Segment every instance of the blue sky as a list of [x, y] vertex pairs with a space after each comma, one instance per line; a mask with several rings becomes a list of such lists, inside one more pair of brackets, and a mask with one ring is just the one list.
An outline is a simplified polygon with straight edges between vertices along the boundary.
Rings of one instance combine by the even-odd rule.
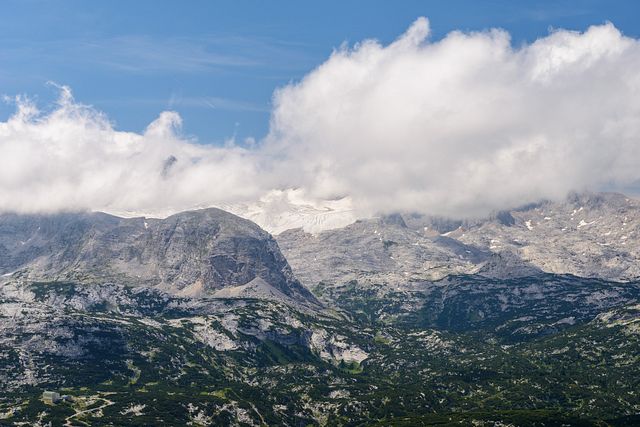
[[[553, 1], [543, 2], [487, 1], [454, 1], [440, 2], [418, 1], [327, 1], [317, 2], [285, 1], [105, 1], [101, 2], [12, 0], [3, 2], [0, 18], [0, 93], [11, 96], [25, 94], [36, 99], [40, 107], [46, 107], [57, 95], [55, 88], [47, 85], [48, 81], [70, 86], [77, 100], [105, 112], [119, 130], [141, 131], [163, 110], [176, 110], [184, 120], [183, 133], [196, 137], [202, 143], [218, 144], [233, 136], [241, 141], [248, 137], [262, 138], [268, 130], [273, 89], [298, 80], [321, 63], [342, 43], [351, 44], [372, 37], [386, 44], [399, 36], [419, 16], [429, 17], [435, 41], [452, 30], [480, 30], [498, 26], [510, 32], [516, 45], [545, 36], [551, 27], [584, 30], [588, 25], [612, 21], [626, 36], [639, 37], [640, 2], [631, 1]], [[4, 103], [0, 108], [0, 119], [5, 120], [15, 107]]]

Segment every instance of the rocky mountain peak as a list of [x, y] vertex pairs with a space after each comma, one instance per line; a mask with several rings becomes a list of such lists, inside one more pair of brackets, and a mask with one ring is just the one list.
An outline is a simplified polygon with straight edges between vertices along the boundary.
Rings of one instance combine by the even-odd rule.
[[299, 301], [316, 302], [312, 294], [298, 282], [272, 236], [252, 222], [219, 209], [212, 208], [180, 213], [164, 219], [122, 218], [102, 213], [69, 213], [45, 215], [24, 215], [6, 214], [0, 216], [0, 274], [34, 280], [42, 278], [88, 282], [113, 282], [131, 285], [155, 286], [170, 292], [186, 296], [208, 295], [226, 287], [240, 286], [259, 278], [285, 295]]

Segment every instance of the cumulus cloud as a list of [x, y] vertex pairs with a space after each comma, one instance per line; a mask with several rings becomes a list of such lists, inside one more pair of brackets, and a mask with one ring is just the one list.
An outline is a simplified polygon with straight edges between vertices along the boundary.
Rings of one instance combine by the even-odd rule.
[[514, 48], [507, 33], [499, 29], [475, 33], [452, 32], [441, 40], [429, 42], [429, 22], [421, 17], [400, 38], [385, 47], [372, 39], [338, 50], [302, 80], [275, 91], [270, 131], [266, 139], [250, 147], [202, 145], [180, 136], [180, 115], [165, 111], [141, 134], [117, 131], [104, 115], [73, 100], [68, 88], [63, 88], [58, 106], [50, 113], [40, 113], [30, 101], [18, 98], [16, 114], [0, 125], [0, 206], [3, 210], [26, 211], [92, 209], [116, 211], [171, 212], [202, 206], [224, 205], [255, 200], [276, 189], [296, 188], [312, 201], [348, 197], [362, 215], [402, 210], [459, 217], [477, 216], [545, 198], [558, 200], [569, 191], [629, 186], [640, 178], [640, 43], [621, 34], [611, 23], [591, 27], [582, 33], [557, 30], [531, 44]]
[[57, 107], [49, 114], [41, 114], [31, 102], [22, 98], [17, 98], [17, 112], [5, 122], [0, 123], [0, 205], [4, 211], [35, 212], [87, 209], [118, 211], [162, 212], [168, 213], [223, 201], [244, 200], [258, 195], [257, 162], [256, 153], [234, 146], [217, 147], [200, 145], [178, 136], [181, 120], [176, 112], [164, 112], [141, 134], [116, 131], [105, 116], [91, 108], [74, 101], [68, 88], [63, 87]]
[[640, 46], [637, 41], [623, 36], [612, 24], [591, 27], [583, 33], [558, 30], [532, 44], [514, 49], [507, 32], [499, 30], [471, 33], [453, 32], [438, 42], [428, 43], [429, 22], [421, 17], [397, 41], [385, 47], [374, 41], [365, 41], [351, 49], [341, 49], [299, 83], [276, 91], [270, 141], [292, 169], [291, 182], [307, 187], [317, 198], [349, 193], [358, 205], [373, 210], [414, 210], [457, 216], [482, 215], [493, 209], [511, 207], [542, 198], [560, 198], [570, 191], [629, 182], [640, 177]]

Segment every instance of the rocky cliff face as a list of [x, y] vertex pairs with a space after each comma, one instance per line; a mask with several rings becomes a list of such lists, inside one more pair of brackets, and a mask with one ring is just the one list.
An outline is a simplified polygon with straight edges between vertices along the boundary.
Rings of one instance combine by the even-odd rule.
[[6, 214], [0, 216], [0, 274], [31, 280], [71, 280], [85, 282], [115, 282], [133, 285], [156, 286], [172, 293], [188, 296], [212, 294], [221, 289], [244, 285], [258, 278], [285, 295], [296, 300], [316, 302], [314, 298], [296, 279], [273, 237], [253, 223], [218, 209], [206, 209], [176, 214], [165, 219], [123, 218], [101, 213], [70, 213], [50, 215], [22, 215]]

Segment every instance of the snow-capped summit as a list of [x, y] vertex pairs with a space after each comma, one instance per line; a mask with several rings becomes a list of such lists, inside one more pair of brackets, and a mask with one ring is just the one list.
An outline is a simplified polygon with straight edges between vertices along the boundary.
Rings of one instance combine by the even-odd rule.
[[[302, 228], [307, 233], [315, 234], [325, 231], [344, 227], [360, 219], [356, 214], [351, 198], [347, 197], [330, 200], [319, 200], [308, 197], [303, 189], [287, 189], [285, 190], [271, 190], [255, 201], [231, 203], [223, 203], [203, 204], [191, 206], [188, 210], [195, 210], [215, 207], [252, 221], [271, 234], [276, 235], [290, 229]], [[185, 209], [175, 209], [170, 206], [161, 210], [147, 211], [142, 211], [106, 209], [101, 211], [124, 218], [137, 218], [141, 217], [163, 219], [180, 212]]]
[[288, 189], [286, 190], [272, 190], [255, 203], [233, 204], [219, 206], [223, 209], [250, 220], [256, 223], [269, 232], [276, 235], [290, 229], [302, 228], [305, 232], [313, 234], [332, 229], [342, 228], [358, 220], [351, 198], [347, 197], [333, 200], [315, 200], [308, 198], [303, 189]]

